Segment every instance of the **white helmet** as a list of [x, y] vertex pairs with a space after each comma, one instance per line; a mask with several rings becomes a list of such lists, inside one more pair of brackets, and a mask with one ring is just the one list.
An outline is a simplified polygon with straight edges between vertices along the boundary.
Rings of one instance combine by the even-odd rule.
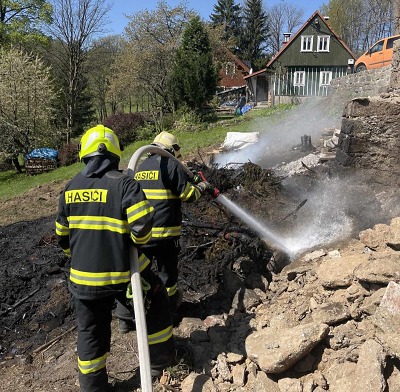
[[176, 157], [177, 159], [181, 158], [180, 147], [176, 138], [172, 134], [165, 131], [162, 131], [161, 133], [156, 136], [152, 144], [157, 146], [166, 150]]

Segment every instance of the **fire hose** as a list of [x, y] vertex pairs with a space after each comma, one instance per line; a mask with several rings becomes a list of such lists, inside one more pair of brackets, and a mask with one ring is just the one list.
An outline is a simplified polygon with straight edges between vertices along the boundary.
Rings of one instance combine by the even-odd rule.
[[[143, 392], [148, 392], [152, 391], [151, 365], [147, 334], [147, 329], [140, 275], [137, 248], [132, 246], [130, 250], [130, 261], [131, 281], [136, 328], [140, 369], [141, 385]], [[156, 154], [174, 159], [180, 164], [187, 174], [189, 179], [193, 180], [195, 175], [192, 171], [171, 154], [163, 149], [156, 146], [148, 145], [140, 148], [133, 154], [127, 167], [135, 173], [141, 156], [147, 153]], [[219, 190], [210, 186], [209, 192], [212, 197], [219, 197]], [[206, 181], [203, 174], [199, 171], [199, 175], [202, 181]]]

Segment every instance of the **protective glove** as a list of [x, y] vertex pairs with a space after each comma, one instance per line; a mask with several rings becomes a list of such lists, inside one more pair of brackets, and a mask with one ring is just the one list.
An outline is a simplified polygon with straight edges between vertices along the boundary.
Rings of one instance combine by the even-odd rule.
[[201, 177], [196, 171], [192, 171], [193, 175], [193, 179], [190, 181], [194, 184], [198, 184], [202, 181]]
[[213, 188], [210, 183], [209, 183], [205, 181], [201, 181], [196, 185], [200, 190], [203, 194], [207, 192], [210, 193], [213, 189]]

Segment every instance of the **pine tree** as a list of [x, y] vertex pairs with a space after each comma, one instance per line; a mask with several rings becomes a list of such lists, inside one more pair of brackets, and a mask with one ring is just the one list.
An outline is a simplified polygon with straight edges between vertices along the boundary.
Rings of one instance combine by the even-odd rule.
[[211, 49], [209, 38], [203, 24], [197, 15], [191, 19], [183, 32], [181, 44], [176, 53], [173, 69], [169, 83], [169, 90], [176, 109], [185, 106], [193, 110], [198, 111], [214, 96], [217, 86], [218, 74], [213, 64]]
[[239, 4], [235, 4], [234, 0], [218, 0], [217, 4], [214, 5], [213, 13], [210, 16], [211, 24], [215, 26], [218, 25], [223, 25], [225, 34], [224, 33], [223, 39], [228, 40], [233, 37], [238, 40], [240, 34], [241, 18], [240, 16], [241, 12], [241, 8]]
[[266, 46], [266, 42], [269, 36], [269, 17], [263, 7], [262, 0], [246, 0], [243, 9], [243, 29], [240, 42], [240, 50], [242, 58], [249, 61], [253, 64], [263, 56], [263, 51]]

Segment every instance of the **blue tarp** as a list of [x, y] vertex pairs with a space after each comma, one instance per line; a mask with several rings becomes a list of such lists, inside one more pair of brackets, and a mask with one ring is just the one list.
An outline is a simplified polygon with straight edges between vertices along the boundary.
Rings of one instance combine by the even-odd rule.
[[25, 160], [36, 158], [42, 158], [57, 161], [58, 155], [58, 151], [50, 148], [40, 148], [32, 150], [29, 154], [25, 155]]

